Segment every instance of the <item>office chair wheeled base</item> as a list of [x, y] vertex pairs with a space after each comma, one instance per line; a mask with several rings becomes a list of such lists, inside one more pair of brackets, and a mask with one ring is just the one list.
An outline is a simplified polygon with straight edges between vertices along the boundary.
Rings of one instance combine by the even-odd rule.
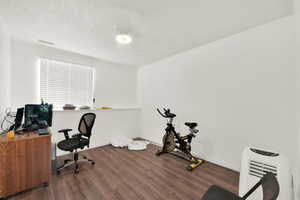
[[[80, 155], [76, 152], [75, 152], [73, 157], [73, 161], [72, 159], [66, 159], [64, 160], [64, 164], [56, 169], [56, 174], [59, 175], [60, 175], [62, 169], [66, 168], [72, 165], [75, 165], [74, 173], [77, 174], [79, 171], [79, 167], [78, 163], [81, 162], [88, 162], [92, 164], [93, 165], [96, 163], [92, 160], [83, 155]], [[81, 157], [79, 160], [79, 156]]]

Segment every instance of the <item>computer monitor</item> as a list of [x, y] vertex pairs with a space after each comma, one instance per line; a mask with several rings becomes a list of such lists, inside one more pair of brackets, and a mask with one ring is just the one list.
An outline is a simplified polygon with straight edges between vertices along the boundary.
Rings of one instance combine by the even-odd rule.
[[10, 128], [9, 131], [13, 130], [17, 130], [20, 126], [21, 128], [23, 118], [24, 108], [18, 108], [17, 111], [14, 123]]
[[16, 116], [15, 120], [15, 124], [14, 129], [17, 130], [20, 126], [21, 128], [23, 118], [24, 108], [19, 108], [18, 107]]
[[32, 129], [37, 129], [41, 128], [50, 127], [52, 126], [52, 110], [53, 106], [50, 104], [27, 104], [29, 105], [25, 105], [25, 128]]

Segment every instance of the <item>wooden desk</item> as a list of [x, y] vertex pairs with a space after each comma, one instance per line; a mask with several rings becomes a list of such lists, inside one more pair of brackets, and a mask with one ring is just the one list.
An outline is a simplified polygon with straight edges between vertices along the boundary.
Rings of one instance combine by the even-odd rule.
[[51, 172], [51, 134], [47, 135], [40, 136], [35, 132], [29, 132], [22, 135], [15, 135], [15, 139], [7, 139], [6, 135], [1, 135], [0, 138], [0, 199], [19, 192], [42, 185], [42, 184], [47, 185], [50, 180]]

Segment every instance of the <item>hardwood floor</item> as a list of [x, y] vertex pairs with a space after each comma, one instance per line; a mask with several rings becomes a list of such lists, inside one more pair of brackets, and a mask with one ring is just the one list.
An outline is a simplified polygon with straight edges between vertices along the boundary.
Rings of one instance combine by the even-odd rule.
[[130, 151], [126, 149], [121, 149], [110, 146], [106, 146], [85, 151], [83, 154], [95, 160], [96, 164], [93, 166], [87, 163], [81, 164], [79, 174], [74, 175], [72, 170], [66, 170], [59, 176], [53, 175], [50, 185], [45, 188], [41, 187], [10, 198], [10, 200], [94, 200], [177, 200], [199, 200], [211, 184], [216, 184], [228, 189], [236, 194], [238, 190], [238, 173], [211, 163], [207, 162], [191, 172], [185, 170], [187, 162], [174, 156], [165, 154], [159, 157], [154, 156], [158, 147], [149, 144], [147, 151]]

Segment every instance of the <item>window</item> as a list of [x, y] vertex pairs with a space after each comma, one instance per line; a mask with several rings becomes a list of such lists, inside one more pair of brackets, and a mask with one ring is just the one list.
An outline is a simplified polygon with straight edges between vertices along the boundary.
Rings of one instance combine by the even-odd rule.
[[84, 105], [92, 106], [93, 92], [93, 68], [86, 66], [62, 62], [53, 60], [45, 59], [40, 59], [40, 96], [45, 102], [49, 103], [54, 104], [55, 107], [60, 107], [65, 104]]

